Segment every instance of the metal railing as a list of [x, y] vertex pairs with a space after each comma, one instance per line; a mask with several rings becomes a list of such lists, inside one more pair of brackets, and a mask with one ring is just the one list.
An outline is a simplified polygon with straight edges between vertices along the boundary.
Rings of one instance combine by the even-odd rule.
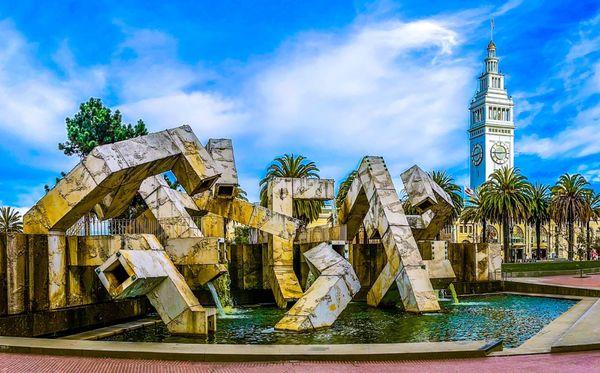
[[200, 233], [200, 218], [184, 219], [147, 219], [143, 218], [131, 219], [124, 219], [116, 218], [114, 219], [100, 220], [92, 216], [87, 216], [80, 219], [79, 221], [66, 231], [66, 235], [71, 236], [91, 236], [112, 235], [135, 234], [153, 234], [163, 243], [168, 237], [167, 232], [178, 232], [195, 231], [195, 233]]

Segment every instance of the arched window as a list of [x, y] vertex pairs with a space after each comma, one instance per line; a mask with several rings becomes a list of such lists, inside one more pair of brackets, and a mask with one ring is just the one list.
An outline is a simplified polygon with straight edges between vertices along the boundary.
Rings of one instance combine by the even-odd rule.
[[512, 237], [512, 243], [516, 245], [519, 245], [524, 244], [524, 233], [522, 228], [518, 226], [514, 226], [513, 228]]
[[493, 226], [492, 225], [488, 225], [486, 228], [487, 232], [487, 242], [492, 243], [499, 243], [499, 238], [497, 229]]

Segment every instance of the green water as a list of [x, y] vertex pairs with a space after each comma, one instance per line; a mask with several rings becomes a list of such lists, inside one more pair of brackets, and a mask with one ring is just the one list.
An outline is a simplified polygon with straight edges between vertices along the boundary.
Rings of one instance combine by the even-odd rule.
[[238, 309], [234, 314], [219, 319], [216, 334], [205, 337], [195, 338], [170, 336], [163, 324], [130, 332], [109, 338], [108, 340], [124, 341], [140, 341], [193, 343], [248, 344], [332, 344], [355, 343], [387, 343], [497, 339], [503, 339], [505, 347], [516, 347], [539, 331], [546, 325], [571, 307], [576, 302], [570, 300], [501, 294], [493, 295], [462, 297], [459, 304], [452, 304], [452, 301], [441, 302], [443, 312], [420, 315], [409, 314], [397, 309], [384, 309], [372, 308], [363, 303], [351, 303], [332, 327], [316, 331], [299, 333], [276, 331], [272, 328], [283, 315], [285, 311], [272, 307], [259, 307]]

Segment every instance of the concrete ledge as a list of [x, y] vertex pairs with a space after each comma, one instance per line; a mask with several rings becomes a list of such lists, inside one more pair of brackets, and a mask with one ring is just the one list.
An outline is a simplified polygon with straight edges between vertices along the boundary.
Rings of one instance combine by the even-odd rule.
[[562, 352], [583, 351], [600, 349], [600, 300], [596, 300], [586, 311], [551, 347], [551, 352]]
[[[516, 348], [508, 349], [498, 352], [494, 352], [492, 356], [500, 356], [528, 354], [549, 353], [553, 344], [570, 328], [580, 319], [597, 300], [596, 298], [583, 298], [560, 316], [551, 322], [535, 335]], [[572, 299], [572, 296], [563, 296], [560, 298]], [[535, 297], [540, 295], [531, 294]]]
[[371, 360], [403, 360], [483, 357], [494, 351], [503, 349], [501, 340], [489, 341], [430, 342], [420, 343], [378, 344], [303, 345], [238, 345], [159, 343], [98, 341], [7, 337], [0, 337], [0, 352], [93, 357], [129, 358], [173, 360], [210, 361], [245, 361], [331, 360], [336, 361]]
[[518, 280], [507, 280], [503, 282], [503, 287], [505, 292], [532, 293], [558, 295], [565, 295], [581, 297], [600, 297], [600, 290], [590, 289], [578, 287], [573, 287], [539, 283], [531, 282], [527, 282], [523, 280]]
[[0, 316], [0, 330], [4, 336], [22, 336], [33, 337], [66, 332], [71, 329], [86, 328], [118, 322], [135, 317], [145, 316], [150, 306], [146, 299], [137, 298], [116, 302], [112, 301], [72, 307], [49, 311], [49, 310], [5, 316]]
[[65, 336], [58, 338], [60, 339], [83, 340], [98, 340], [138, 329], [149, 326], [152, 326], [163, 322], [160, 318], [145, 318], [141, 319], [119, 324], [109, 326], [78, 333]]

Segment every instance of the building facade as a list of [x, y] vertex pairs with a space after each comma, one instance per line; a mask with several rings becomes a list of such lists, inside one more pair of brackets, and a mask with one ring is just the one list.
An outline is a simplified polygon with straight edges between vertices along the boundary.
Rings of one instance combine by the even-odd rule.
[[470, 116], [469, 136], [470, 140], [470, 187], [474, 190], [487, 180], [490, 174], [501, 167], [514, 167], [514, 125], [513, 100], [508, 94], [505, 84], [505, 76], [499, 71], [499, 59], [496, 55], [496, 46], [491, 40], [487, 49], [487, 56], [484, 60], [484, 70], [478, 78], [478, 88], [469, 106]]

